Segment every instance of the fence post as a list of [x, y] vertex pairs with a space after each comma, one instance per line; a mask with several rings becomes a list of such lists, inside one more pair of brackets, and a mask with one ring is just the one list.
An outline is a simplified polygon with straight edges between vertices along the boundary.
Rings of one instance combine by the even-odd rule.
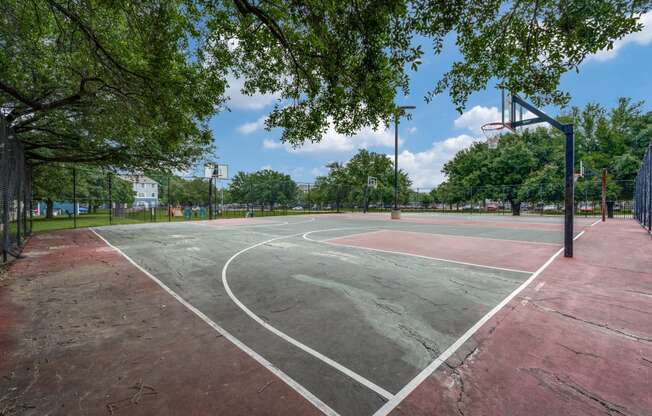
[[212, 202], [213, 197], [212, 193], [213, 181], [213, 177], [209, 178], [209, 188], [208, 207], [209, 214], [208, 216], [209, 220], [212, 220]]
[[[21, 236], [21, 228], [22, 224], [21, 217], [21, 204], [24, 197], [21, 193], [23, 185], [22, 182], [24, 171], [22, 172], [17, 172], [16, 199], [16, 240], [18, 248], [22, 245]], [[19, 170], [22, 171], [22, 169]]]
[[168, 176], [167, 179], [167, 199], [168, 217], [168, 221], [171, 222], [171, 216], [172, 218], [171, 211], [170, 191], [170, 176]]
[[602, 222], [606, 222], [606, 187], [607, 169], [603, 168], [602, 172], [601, 185], [602, 186], [601, 191], [601, 209], [602, 219], [601, 217]]
[[113, 208], [112, 193], [112, 174], [113, 173], [109, 172], [108, 179], [108, 185], [109, 205], [109, 224], [112, 225], [112, 212]]
[[73, 228], [77, 228], [77, 210], [76, 189], [76, 168], [74, 167], [72, 168], [73, 174]]

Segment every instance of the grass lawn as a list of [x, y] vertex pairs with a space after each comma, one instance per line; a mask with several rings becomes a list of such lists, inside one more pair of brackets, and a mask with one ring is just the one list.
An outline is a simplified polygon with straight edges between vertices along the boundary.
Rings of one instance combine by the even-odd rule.
[[[37, 233], [74, 228], [74, 221], [72, 217], [62, 216], [58, 216], [50, 219], [39, 217], [33, 219], [33, 233]], [[113, 216], [111, 224], [131, 224], [151, 222], [168, 222], [167, 210], [157, 210], [156, 215], [152, 215], [147, 211], [143, 213], [132, 213], [125, 217], [119, 217]], [[108, 212], [105, 210], [101, 210], [97, 213], [87, 214], [80, 214], [77, 218], [77, 228], [81, 228], [110, 225]], [[255, 217], [262, 217], [284, 215], [295, 215], [316, 214], [320, 213], [319, 211], [299, 210], [289, 210], [260, 211], [259, 209], [255, 211]], [[246, 210], [225, 210], [222, 214], [215, 217], [215, 219], [244, 218]], [[182, 216], [172, 216], [170, 220], [174, 222], [187, 220]], [[207, 216], [202, 217], [194, 216], [189, 220], [208, 220]]]
[[[34, 218], [32, 231], [35, 233], [65, 229], [69, 229], [74, 228], [74, 222], [73, 218], [60, 216], [49, 219], [43, 218]], [[109, 217], [107, 213], [98, 213], [96, 214], [82, 214], [77, 217], [77, 228], [93, 227], [96, 226], [109, 225]], [[115, 217], [112, 220], [112, 224], [130, 224], [142, 222], [137, 220], [125, 218]]]

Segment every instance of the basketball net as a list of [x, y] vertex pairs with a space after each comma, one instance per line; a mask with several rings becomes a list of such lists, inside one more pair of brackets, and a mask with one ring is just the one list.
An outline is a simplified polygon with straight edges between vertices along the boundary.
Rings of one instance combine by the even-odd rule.
[[514, 131], [508, 125], [502, 122], [492, 122], [484, 124], [480, 127], [487, 140], [486, 141], [490, 149], [495, 149], [497, 148], [500, 137], [508, 131], [505, 130]]

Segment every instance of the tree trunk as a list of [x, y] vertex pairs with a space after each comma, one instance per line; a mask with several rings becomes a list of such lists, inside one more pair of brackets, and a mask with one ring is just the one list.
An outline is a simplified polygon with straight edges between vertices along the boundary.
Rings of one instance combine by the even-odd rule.
[[512, 211], [512, 215], [515, 216], [520, 216], [521, 206], [521, 202], [516, 202], [510, 201], [510, 203]]
[[46, 202], [46, 218], [48, 219], [52, 219], [53, 217], [53, 200], [49, 199], [47, 199]]

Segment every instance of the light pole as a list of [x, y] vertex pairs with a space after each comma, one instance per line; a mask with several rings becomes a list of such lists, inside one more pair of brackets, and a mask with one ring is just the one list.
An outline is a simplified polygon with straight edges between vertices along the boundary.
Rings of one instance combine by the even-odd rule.
[[395, 152], [394, 165], [395, 169], [394, 176], [394, 206], [391, 215], [391, 219], [400, 219], [401, 215], [400, 210], [398, 206], [398, 191], [399, 187], [398, 174], [398, 129], [400, 116], [404, 114], [405, 110], [415, 109], [417, 107], [410, 105], [405, 106], [400, 106], [396, 108], [395, 117]]

